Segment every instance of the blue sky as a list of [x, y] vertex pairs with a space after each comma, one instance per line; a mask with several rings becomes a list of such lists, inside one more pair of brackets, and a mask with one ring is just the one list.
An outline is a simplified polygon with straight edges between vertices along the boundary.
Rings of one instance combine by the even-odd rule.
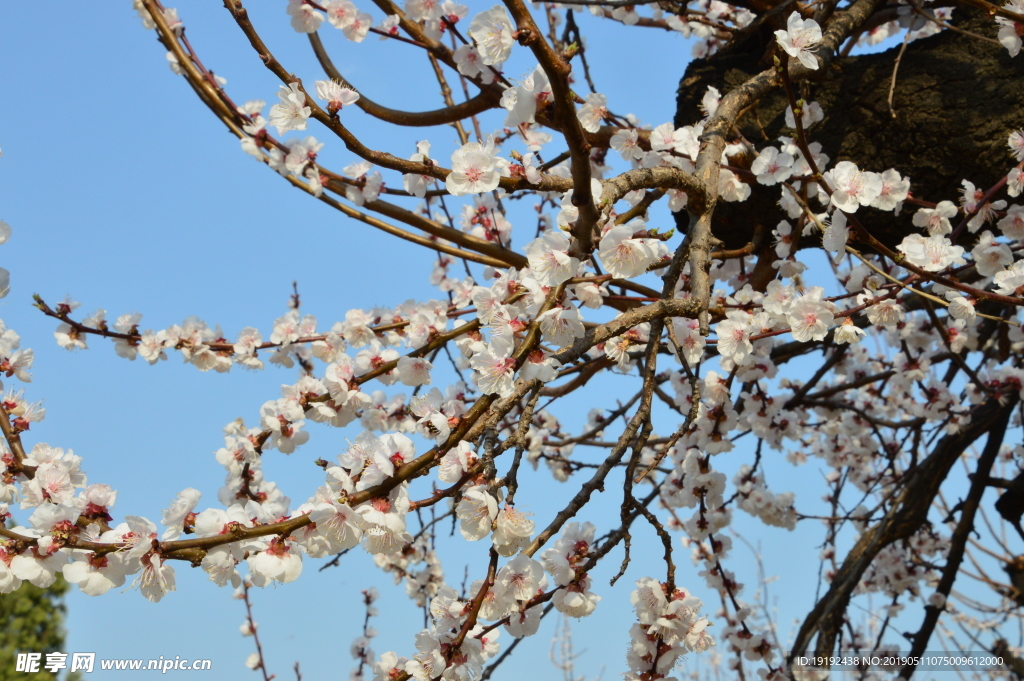
[[[203, 375], [175, 357], [154, 367], [117, 358], [108, 343], [91, 340], [89, 350], [68, 354], [52, 340], [56, 323], [31, 308], [31, 294], [40, 293], [51, 305], [67, 294], [82, 302], [81, 314], [103, 307], [111, 318], [130, 311], [144, 313], [142, 328], [165, 328], [193, 314], [222, 327], [229, 338], [249, 324], [268, 334], [274, 319], [284, 313], [292, 281], [298, 280], [304, 307], [326, 329], [349, 310], [440, 296], [427, 282], [432, 262], [414, 247], [353, 222], [306, 196], [240, 151], [238, 143], [169, 68], [154, 33], [144, 31], [128, 0], [65, 11], [21, 3], [0, 4], [0, 77], [6, 97], [0, 111], [0, 218], [13, 225], [14, 237], [0, 251], [0, 264], [12, 271], [12, 294], [0, 303], [0, 317], [37, 353], [29, 400], [45, 400], [47, 420], [34, 426], [26, 439], [75, 450], [92, 482], [105, 482], [119, 491], [115, 517], [136, 513], [155, 520], [177, 492], [191, 485], [204, 493], [201, 509], [214, 504], [224, 473], [211, 454], [222, 445], [221, 428], [239, 416], [254, 424], [261, 404], [296, 377], [290, 369]], [[308, 561], [297, 583], [253, 592], [269, 668], [283, 680], [300, 660], [305, 679], [336, 678], [353, 667], [347, 648], [361, 625], [360, 589], [377, 586], [382, 594], [374, 650], [411, 655], [421, 615], [363, 551], [352, 551], [339, 568], [317, 573], [318, 561]], [[216, 679], [255, 679], [241, 664], [254, 648], [236, 632], [244, 617], [242, 604], [184, 564], [177, 567], [178, 591], [154, 605], [129, 589], [93, 599], [74, 592], [68, 599], [68, 652], [96, 652], [100, 658], [211, 657]], [[676, 86], [690, 58], [690, 44], [677, 35], [600, 23], [581, 19], [597, 84], [615, 112], [631, 112], [653, 126], [672, 119]], [[643, 575], [661, 576], [660, 549], [648, 527], [637, 527], [634, 565], [615, 589], [606, 587], [620, 554], [593, 575], [602, 601], [595, 616], [574, 625], [577, 647], [590, 650], [576, 665], [591, 680], [604, 668], [607, 679], [624, 671], [632, 582]], [[374, 100], [390, 106], [429, 109], [439, 105], [437, 84], [407, 46], [369, 40], [355, 46], [325, 27], [325, 41], [341, 71]], [[177, 2], [190, 38], [209, 68], [228, 79], [228, 90], [237, 102], [260, 97], [272, 103], [278, 87], [218, 2]], [[785, 639], [790, 620], [812, 604], [820, 527], [807, 523], [791, 534], [741, 519], [739, 527], [754, 544], [802, 546], [801, 551], [766, 554], [765, 571], [785, 577], [774, 591]], [[289, 458], [274, 451], [266, 459], [267, 478], [277, 481], [297, 506], [323, 479], [313, 459], [335, 457], [359, 428], [331, 431], [315, 426], [311, 442]], [[281, 62], [308, 82], [322, 77], [304, 37], [291, 31], [281, 0], [251, 6], [251, 18]], [[396, 131], [346, 109], [346, 122], [370, 145], [407, 157], [425, 136], [449, 153], [455, 137], [451, 129]], [[554, 677], [560, 673], [546, 661], [553, 618], [495, 678]], [[517, 498], [545, 523], [567, 494], [542, 469]], [[449, 542], [448, 583], [459, 586], [465, 562], [474, 580], [485, 560], [486, 546]], [[813, 488], [822, 474], [811, 465], [797, 472], [780, 460], [768, 463], [770, 480], [778, 491]], [[618, 516], [615, 481], [582, 517], [607, 530]], [[679, 583], [692, 588], [714, 609], [714, 602], [678, 542]], [[356, 160], [322, 130], [309, 131], [327, 144], [321, 158], [335, 170]], [[618, 376], [598, 385], [605, 406], [612, 406], [631, 382]], [[749, 586], [756, 581], [755, 564], [738, 541], [734, 567]], [[559, 414], [567, 425], [579, 426], [594, 399]], [[506, 71], [516, 77], [535, 65], [522, 55]], [[471, 14], [490, 4], [472, 3]]]

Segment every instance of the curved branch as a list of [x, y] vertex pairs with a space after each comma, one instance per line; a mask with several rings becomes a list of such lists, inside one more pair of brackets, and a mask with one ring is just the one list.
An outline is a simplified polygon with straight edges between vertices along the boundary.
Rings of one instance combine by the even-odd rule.
[[480, 253], [490, 260], [498, 262], [497, 267], [509, 267], [522, 268], [528, 265], [527, 258], [519, 253], [509, 250], [497, 243], [484, 240], [435, 221], [391, 203], [379, 200], [367, 202], [366, 207], [387, 216], [423, 230], [432, 235]]
[[[961, 518], [952, 535], [945, 565], [936, 592], [948, 598], [964, 557], [966, 544], [974, 527], [974, 520], [989, 481], [990, 472], [999, 453], [1013, 409], [1004, 409], [990, 431], [986, 445], [978, 460], [976, 473], [972, 477], [970, 489], [961, 509]], [[944, 608], [928, 604], [925, 609], [926, 613], [924, 621], [918, 631], [912, 635], [913, 645], [908, 657], [911, 661], [900, 670], [898, 677], [902, 679], [909, 679], [917, 666], [912, 660], [924, 653], [933, 631]]]
[[639, 189], [661, 188], [666, 189], [677, 189], [685, 191], [689, 200], [688, 205], [695, 212], [701, 212], [707, 200], [707, 187], [693, 175], [677, 168], [665, 167], [632, 169], [603, 182], [602, 203], [613, 204], [630, 192]]
[[694, 317], [698, 309], [698, 302], [694, 298], [662, 300], [621, 314], [612, 321], [587, 330], [584, 336], [576, 341], [572, 346], [552, 356], [564, 365], [581, 357], [593, 346], [620, 335], [640, 324], [667, 317]]
[[[484, 255], [455, 248], [431, 239], [411, 233], [350, 207], [331, 197], [326, 194], [321, 194], [317, 199], [329, 205], [347, 216], [410, 242], [460, 258], [486, 265], [502, 268], [508, 266], [508, 262]], [[403, 210], [392, 204], [378, 200], [364, 204], [384, 214]], [[308, 187], [291, 176], [285, 178], [294, 185], [312, 194]], [[447, 236], [455, 229], [446, 229], [444, 239], [455, 240]], [[393, 207], [395, 211], [380, 209], [383, 207]], [[437, 230], [430, 229], [427, 233], [432, 233]]]
[[[411, 127], [425, 127], [454, 123], [497, 107], [501, 94], [492, 89], [485, 89], [469, 100], [445, 108], [422, 112], [410, 112], [389, 108], [379, 104], [370, 99], [360, 90], [360, 97], [355, 104], [366, 113], [384, 122]], [[340, 72], [335, 66], [326, 51], [318, 34], [315, 32], [308, 34], [310, 43], [317, 58], [328, 77], [347, 87], [357, 90]]]
[[[742, 111], [782, 83], [776, 70], [772, 67], [752, 77], [723, 97], [715, 113], [709, 120], [701, 137], [701, 150], [696, 161], [696, 178], [712, 193], [702, 211], [691, 213], [688, 238], [679, 248], [690, 248], [691, 290], [701, 305], [699, 316], [701, 333], [708, 336], [710, 319], [707, 310], [710, 301], [711, 285], [708, 274], [711, 249], [715, 241], [712, 231], [711, 218], [716, 202], [721, 160], [729, 132]], [[812, 70], [792, 61], [786, 66], [790, 79], [796, 81], [827, 72], [835, 53], [842, 41], [868, 19], [884, 0], [857, 0], [847, 11], [833, 18], [826, 27], [816, 53], [820, 69]]]
[[593, 249], [593, 232], [601, 215], [595, 207], [590, 181], [591, 173], [590, 147], [575, 108], [575, 98], [569, 84], [571, 65], [554, 51], [535, 22], [530, 12], [521, 0], [505, 0], [505, 4], [517, 26], [519, 43], [530, 48], [548, 77], [554, 101], [554, 123], [565, 138], [570, 154], [570, 167], [573, 183], [572, 204], [579, 209], [579, 215], [572, 229], [583, 254], [587, 257]]
[[907, 480], [882, 520], [861, 535], [836, 574], [827, 593], [820, 599], [804, 621], [793, 644], [789, 660], [804, 653], [810, 644], [811, 638], [817, 634], [816, 656], [828, 656], [833, 649], [845, 616], [848, 603], [861, 577], [881, 550], [892, 543], [911, 537], [924, 523], [941, 485], [960, 456], [975, 440], [991, 429], [1016, 408], [1017, 400], [1015, 396], [1005, 404], [994, 398], [988, 400], [971, 413], [971, 421], [960, 431], [942, 438], [931, 455], [907, 473]]

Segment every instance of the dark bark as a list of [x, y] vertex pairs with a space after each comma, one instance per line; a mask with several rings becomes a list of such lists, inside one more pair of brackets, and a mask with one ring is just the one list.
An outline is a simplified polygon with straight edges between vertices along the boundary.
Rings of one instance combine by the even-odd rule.
[[995, 503], [995, 508], [1001, 517], [1012, 525], [1024, 540], [1024, 530], [1021, 526], [1021, 520], [1024, 515], [1024, 471], [1011, 481], [1007, 481], [1004, 492]]
[[996, 655], [1003, 657], [1003, 666], [1009, 671], [1018, 679], [1024, 679], [1024, 660], [1014, 655], [1008, 642], [1004, 639], [1000, 638], [990, 652]]
[[[891, 167], [910, 177], [913, 196], [927, 201], [960, 200], [961, 180], [966, 179], [985, 190], [1010, 170], [1012, 160], [1005, 145], [1010, 132], [1024, 125], [1024, 57], [1010, 58], [1006, 49], [948, 29], [938, 35], [909, 44], [899, 66], [893, 101], [894, 117], [889, 108], [888, 97], [898, 47], [882, 53], [836, 59], [831, 70], [815, 82], [804, 82], [798, 96], [821, 103], [826, 117], [810, 129], [810, 140], [820, 142], [832, 162], [853, 161], [862, 169], [880, 172]], [[676, 126], [695, 123], [703, 116], [699, 103], [710, 85], [725, 93], [771, 65], [775, 27], [764, 24], [727, 51], [690, 64], [679, 88]], [[754, 185], [750, 200], [741, 204], [718, 203], [713, 230], [729, 249], [749, 243], [758, 222], [771, 229], [785, 217], [777, 206], [779, 188]], [[758, 148], [777, 143], [778, 135], [794, 136], [794, 131], [784, 127], [785, 95], [779, 88], [740, 118], [739, 129]], [[856, 215], [880, 241], [891, 247], [915, 230], [910, 221], [915, 208], [907, 207], [898, 218], [875, 209], [863, 209]], [[987, 14], [956, 8], [957, 26], [993, 38], [999, 28]]]

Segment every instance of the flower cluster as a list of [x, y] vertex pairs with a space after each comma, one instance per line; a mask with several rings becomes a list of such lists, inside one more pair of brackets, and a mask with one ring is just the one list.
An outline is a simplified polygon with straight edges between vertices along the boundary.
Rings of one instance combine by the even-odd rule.
[[672, 588], [651, 578], [642, 578], [636, 582], [637, 589], [632, 592], [631, 600], [635, 608], [638, 621], [630, 631], [631, 642], [627, 657], [630, 672], [625, 675], [629, 681], [667, 678], [681, 656], [689, 652], [704, 652], [716, 643], [707, 630], [710, 623], [707, 618], [698, 616], [703, 603], [683, 589]]
[[[157, 524], [141, 516], [112, 517], [117, 491], [88, 479], [73, 451], [20, 439], [46, 412], [13, 389], [0, 398], [6, 444], [0, 446], [0, 520], [26, 511], [0, 539], [0, 592], [53, 582], [58, 572], [92, 596], [133, 581], [154, 602], [175, 589], [173, 560], [190, 560], [220, 586], [265, 587], [298, 579], [306, 562], [362, 547], [430, 616], [411, 657], [373, 653], [367, 626], [353, 647], [358, 679], [371, 664], [376, 680], [476, 679], [498, 651], [499, 629], [517, 639], [537, 633], [546, 603], [568, 617], [590, 616], [600, 603], [590, 572], [642, 516], [665, 543], [666, 582], [643, 577], [631, 597], [637, 614], [627, 658], [630, 679], [666, 679], [682, 655], [716, 645], [695, 593], [674, 586], [673, 532], [692, 550], [703, 585], [721, 603], [715, 639], [734, 656], [732, 668], [756, 661], [761, 678], [778, 679], [777, 639], [731, 569], [729, 529], [747, 514], [774, 533], [792, 532], [814, 502], [827, 506], [823, 577], [846, 603], [860, 594], [883, 593], [894, 612], [932, 587], [953, 538], [924, 508], [903, 541], [874, 547], [857, 575], [837, 559], [837, 536], [861, 538], [917, 488], [926, 459], [944, 446], [958, 458], [1024, 395], [1024, 333], [1016, 307], [1024, 307], [1024, 206], [1010, 203], [1024, 191], [1024, 131], [1005, 140], [1016, 165], [989, 188], [963, 179], [961, 196], [933, 196], [898, 170], [846, 159], [834, 164], [814, 137], [816, 125], [837, 113], [796, 97], [793, 84], [830, 61], [826, 49], [850, 21], [790, 13], [773, 44], [789, 105], [776, 111], [790, 134], [754, 144], [739, 129], [745, 89], [708, 87], [687, 124], [646, 125], [605, 93], [579, 91], [589, 77], [574, 17], [556, 4], [544, 7], [552, 37], [565, 16], [564, 44], [553, 44], [515, 2], [476, 13], [452, 0], [409, 0], [378, 23], [349, 0], [289, 0], [285, 11], [295, 31], [309, 34], [328, 80], [300, 80], [264, 50], [259, 57], [281, 80], [274, 102], [233, 100], [187, 41], [177, 12], [136, 0], [144, 26], [160, 30], [172, 70], [190, 81], [251, 156], [344, 215], [431, 250], [430, 295], [396, 305], [347, 310], [326, 322], [300, 309], [298, 298], [263, 332], [251, 325], [232, 335], [194, 316], [164, 329], [143, 329], [141, 314], [75, 316], [77, 301], [36, 305], [57, 321], [56, 342], [68, 350], [86, 349], [91, 336], [112, 340], [117, 355], [154, 364], [176, 353], [201, 371], [279, 366], [300, 371], [248, 419], [228, 424], [216, 459], [227, 472], [214, 506], [201, 508], [197, 489], [181, 490]], [[389, 108], [338, 75], [314, 34], [326, 21], [355, 44], [374, 34], [428, 51], [449, 110]], [[762, 15], [714, 0], [697, 0], [683, 8], [590, 5], [595, 17], [624, 24], [658, 27], [698, 38], [695, 54], [709, 56], [746, 25], [761, 31]], [[297, 505], [265, 474], [264, 456], [310, 449], [318, 427], [348, 428], [346, 450], [317, 459], [319, 486]], [[516, 489], [542, 466], [559, 483], [591, 476], [540, 534]], [[360, 137], [363, 114], [425, 128], [451, 124], [452, 144], [422, 140], [401, 152], [371, 150]], [[490, 563], [458, 591], [447, 583], [435, 529], [444, 519]], [[583, 514], [591, 495], [625, 472], [621, 524], [600, 538]], [[949, 12], [917, 6], [875, 18], [896, 20], [865, 31], [865, 40], [905, 29], [907, 41], [933, 33]], [[0, 321], [0, 372], [27, 383], [34, 354]], [[778, 215], [752, 217], [750, 243], [736, 243], [723, 219], [752, 197]], [[551, 404], [583, 388], [611, 400], [576, 420]], [[780, 470], [809, 463], [822, 468], [823, 500], [807, 495]], [[343, 141], [341, 171], [326, 168], [324, 144], [306, 132], [319, 125]], [[871, 232], [871, 210], [908, 231], [885, 243]], [[999, 40], [1012, 54], [1020, 51], [1020, 25], [1000, 15]], [[657, 203], [690, 223], [682, 239], [663, 226]], [[821, 352], [819, 371], [794, 370], [795, 358]], [[868, 645], [864, 627], [846, 620], [854, 645]], [[820, 246], [829, 254], [822, 268], [806, 251]], [[938, 591], [928, 601], [933, 608], [953, 609]], [[9, 289], [9, 274], [0, 269], [0, 298]], [[634, 398], [619, 389], [639, 375]], [[604, 450], [607, 458], [597, 464], [583, 453]], [[466, 96], [456, 105], [449, 75]], [[0, 221], [0, 244], [11, 230]]]

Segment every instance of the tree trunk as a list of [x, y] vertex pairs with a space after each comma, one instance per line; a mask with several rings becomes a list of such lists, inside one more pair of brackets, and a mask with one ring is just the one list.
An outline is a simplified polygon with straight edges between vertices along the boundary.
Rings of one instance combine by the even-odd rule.
[[[948, 29], [937, 35], [908, 44], [898, 67], [891, 111], [888, 102], [898, 47], [882, 53], [836, 59], [831, 70], [815, 82], [804, 82], [798, 96], [821, 103], [826, 118], [809, 129], [809, 140], [821, 143], [832, 164], [848, 159], [862, 169], [880, 172], [892, 167], [910, 178], [912, 196], [926, 201], [960, 200], [961, 181], [967, 179], [984, 191], [1013, 167], [1006, 145], [1010, 131], [1024, 126], [1024, 55], [1011, 60], [1005, 48]], [[724, 94], [771, 65], [775, 27], [764, 24], [730, 50], [690, 63], [679, 89], [676, 126], [695, 123], [703, 114], [699, 103], [710, 85]], [[731, 249], [750, 242], [757, 222], [771, 230], [785, 216], [777, 205], [779, 188], [753, 185], [751, 198], [740, 204], [718, 203], [713, 233]], [[786, 96], [780, 87], [737, 121], [744, 136], [759, 148], [777, 143], [778, 135], [794, 136], [794, 131], [785, 127]], [[880, 241], [892, 247], [915, 230], [910, 221], [916, 209], [908, 206], [897, 216], [874, 209], [863, 209], [856, 215]], [[992, 38], [999, 29], [990, 16], [956, 8], [957, 27]]]

